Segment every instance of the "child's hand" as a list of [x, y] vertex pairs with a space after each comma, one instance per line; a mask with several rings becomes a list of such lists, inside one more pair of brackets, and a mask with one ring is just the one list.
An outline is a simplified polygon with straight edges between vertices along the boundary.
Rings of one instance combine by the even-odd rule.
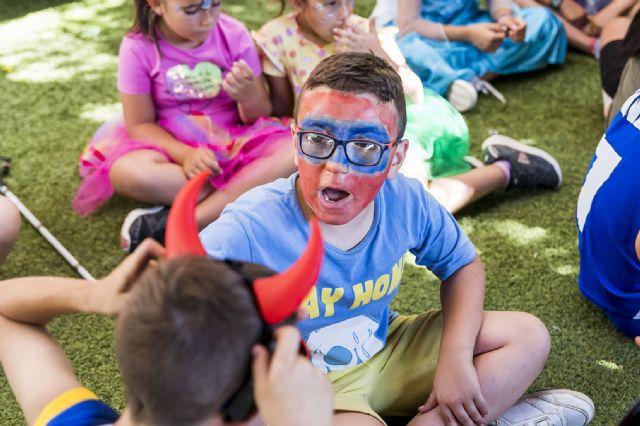
[[432, 390], [426, 403], [418, 408], [420, 413], [425, 413], [432, 410], [437, 406], [445, 424], [483, 424], [483, 417], [488, 414], [488, 408], [481, 390], [476, 370], [471, 360], [447, 359], [440, 359], [437, 367]]
[[497, 23], [481, 23], [467, 26], [469, 34], [468, 39], [474, 46], [483, 51], [489, 52], [493, 52], [498, 49], [505, 37], [506, 36], [502, 26]]
[[192, 148], [185, 158], [182, 166], [186, 177], [190, 179], [206, 169], [210, 169], [214, 175], [220, 174], [221, 170], [214, 154], [207, 148], [202, 147], [198, 148]]
[[238, 103], [247, 101], [253, 97], [257, 92], [258, 80], [249, 66], [242, 58], [241, 60], [234, 62], [231, 70], [226, 75], [222, 83], [223, 89]]
[[128, 256], [108, 275], [94, 284], [87, 284], [96, 286], [90, 302], [93, 307], [92, 311], [99, 313], [116, 316], [120, 313], [128, 297], [130, 287], [148, 265], [150, 261], [163, 257], [165, 252], [163, 247], [155, 241], [151, 239], [146, 239], [139, 245], [133, 253]]
[[519, 43], [523, 41], [525, 36], [526, 30], [526, 23], [523, 19], [515, 17], [509, 14], [508, 15], [504, 15], [498, 19], [497, 23], [501, 25], [504, 32], [513, 42]]
[[253, 375], [256, 400], [259, 410], [266, 424], [276, 424], [284, 426], [309, 425], [330, 425], [333, 413], [333, 392], [330, 384], [323, 373], [313, 367], [309, 360], [299, 355], [300, 339], [300, 332], [293, 326], [284, 326], [277, 329], [275, 333], [277, 344], [270, 361], [267, 349], [257, 344], [253, 351]]
[[374, 18], [369, 20], [369, 32], [355, 25], [349, 25], [346, 29], [338, 28], [333, 29], [334, 33], [336, 45], [336, 51], [341, 52], [361, 52], [366, 53], [371, 51], [379, 57], [382, 50], [380, 45]]

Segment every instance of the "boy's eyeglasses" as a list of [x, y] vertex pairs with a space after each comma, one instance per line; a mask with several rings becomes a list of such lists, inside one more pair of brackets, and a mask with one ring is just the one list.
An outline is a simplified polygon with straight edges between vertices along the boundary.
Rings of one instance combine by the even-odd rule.
[[397, 139], [387, 143], [383, 143], [368, 139], [360, 139], [340, 140], [326, 133], [315, 131], [310, 131], [294, 128], [297, 136], [299, 147], [302, 153], [312, 158], [319, 159], [329, 159], [333, 154], [337, 146], [342, 146], [348, 161], [355, 165], [362, 166], [374, 166], [378, 165], [382, 158], [384, 151], [398, 143], [402, 139]]

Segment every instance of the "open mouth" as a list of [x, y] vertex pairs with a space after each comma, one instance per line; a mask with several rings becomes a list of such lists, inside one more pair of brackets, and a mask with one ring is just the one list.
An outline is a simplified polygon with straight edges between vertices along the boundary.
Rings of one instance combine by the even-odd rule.
[[332, 188], [325, 188], [320, 191], [325, 201], [333, 203], [336, 203], [341, 201], [348, 197], [351, 194], [348, 192], [340, 189]]

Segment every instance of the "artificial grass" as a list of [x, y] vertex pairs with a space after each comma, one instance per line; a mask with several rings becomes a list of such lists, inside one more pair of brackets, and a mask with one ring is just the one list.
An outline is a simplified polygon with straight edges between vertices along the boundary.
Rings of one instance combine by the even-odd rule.
[[[493, 194], [456, 215], [480, 252], [487, 271], [487, 310], [521, 310], [533, 313], [545, 322], [553, 338], [553, 349], [546, 367], [531, 389], [567, 387], [585, 392], [595, 401], [597, 412], [593, 425], [614, 425], [640, 395], [640, 353], [632, 342], [614, 329], [604, 315], [582, 297], [577, 288], [578, 264], [575, 207], [584, 172], [603, 130], [597, 62], [585, 56], [570, 52], [565, 65], [529, 75], [502, 78], [494, 83], [508, 98], [506, 106], [491, 97], [482, 96], [476, 109], [465, 115], [471, 131], [472, 154], [480, 156], [480, 144], [490, 129], [530, 142], [555, 154], [564, 170], [564, 186], [558, 191], [514, 191]], [[130, 8], [128, 0], [38, 1], [3, 0], [0, 4], [0, 153], [13, 158], [12, 175], [7, 181], [11, 189], [95, 276], [103, 276], [123, 258], [118, 248], [119, 227], [126, 213], [138, 204], [118, 196], [89, 218], [79, 218], [69, 206], [79, 181], [76, 166], [78, 155], [100, 123], [118, 108], [115, 80], [118, 45], [123, 34], [130, 25]], [[57, 319], [50, 328], [70, 356], [82, 382], [115, 407], [122, 408], [123, 397], [112, 345], [112, 321], [107, 318], [76, 315]], [[0, 279], [29, 275], [75, 275], [73, 271], [25, 221], [14, 251], [0, 268]], [[403, 313], [416, 313], [438, 306], [438, 283], [424, 270], [407, 265], [403, 285], [394, 307]], [[254, 29], [277, 13], [279, 2], [260, 0], [227, 0], [225, 9]], [[0, 375], [0, 425], [21, 425], [23, 419], [4, 378]], [[357, 11], [365, 16], [370, 10], [373, 0], [357, 1]]]

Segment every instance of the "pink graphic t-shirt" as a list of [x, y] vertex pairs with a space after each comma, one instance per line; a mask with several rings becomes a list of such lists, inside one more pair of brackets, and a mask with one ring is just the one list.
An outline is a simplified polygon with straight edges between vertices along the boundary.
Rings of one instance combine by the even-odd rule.
[[210, 116], [219, 125], [223, 127], [236, 126], [240, 124], [240, 119], [235, 101], [222, 89], [221, 82], [236, 60], [244, 59], [256, 75], [261, 75], [261, 66], [259, 57], [249, 32], [243, 24], [227, 15], [221, 14], [216, 26], [203, 44], [193, 49], [184, 49], [173, 46], [157, 33], [158, 45], [138, 33], [130, 33], [124, 37], [120, 47], [118, 77], [118, 91], [128, 94], [151, 94], [156, 108], [156, 120], [178, 115], [193, 114]]

